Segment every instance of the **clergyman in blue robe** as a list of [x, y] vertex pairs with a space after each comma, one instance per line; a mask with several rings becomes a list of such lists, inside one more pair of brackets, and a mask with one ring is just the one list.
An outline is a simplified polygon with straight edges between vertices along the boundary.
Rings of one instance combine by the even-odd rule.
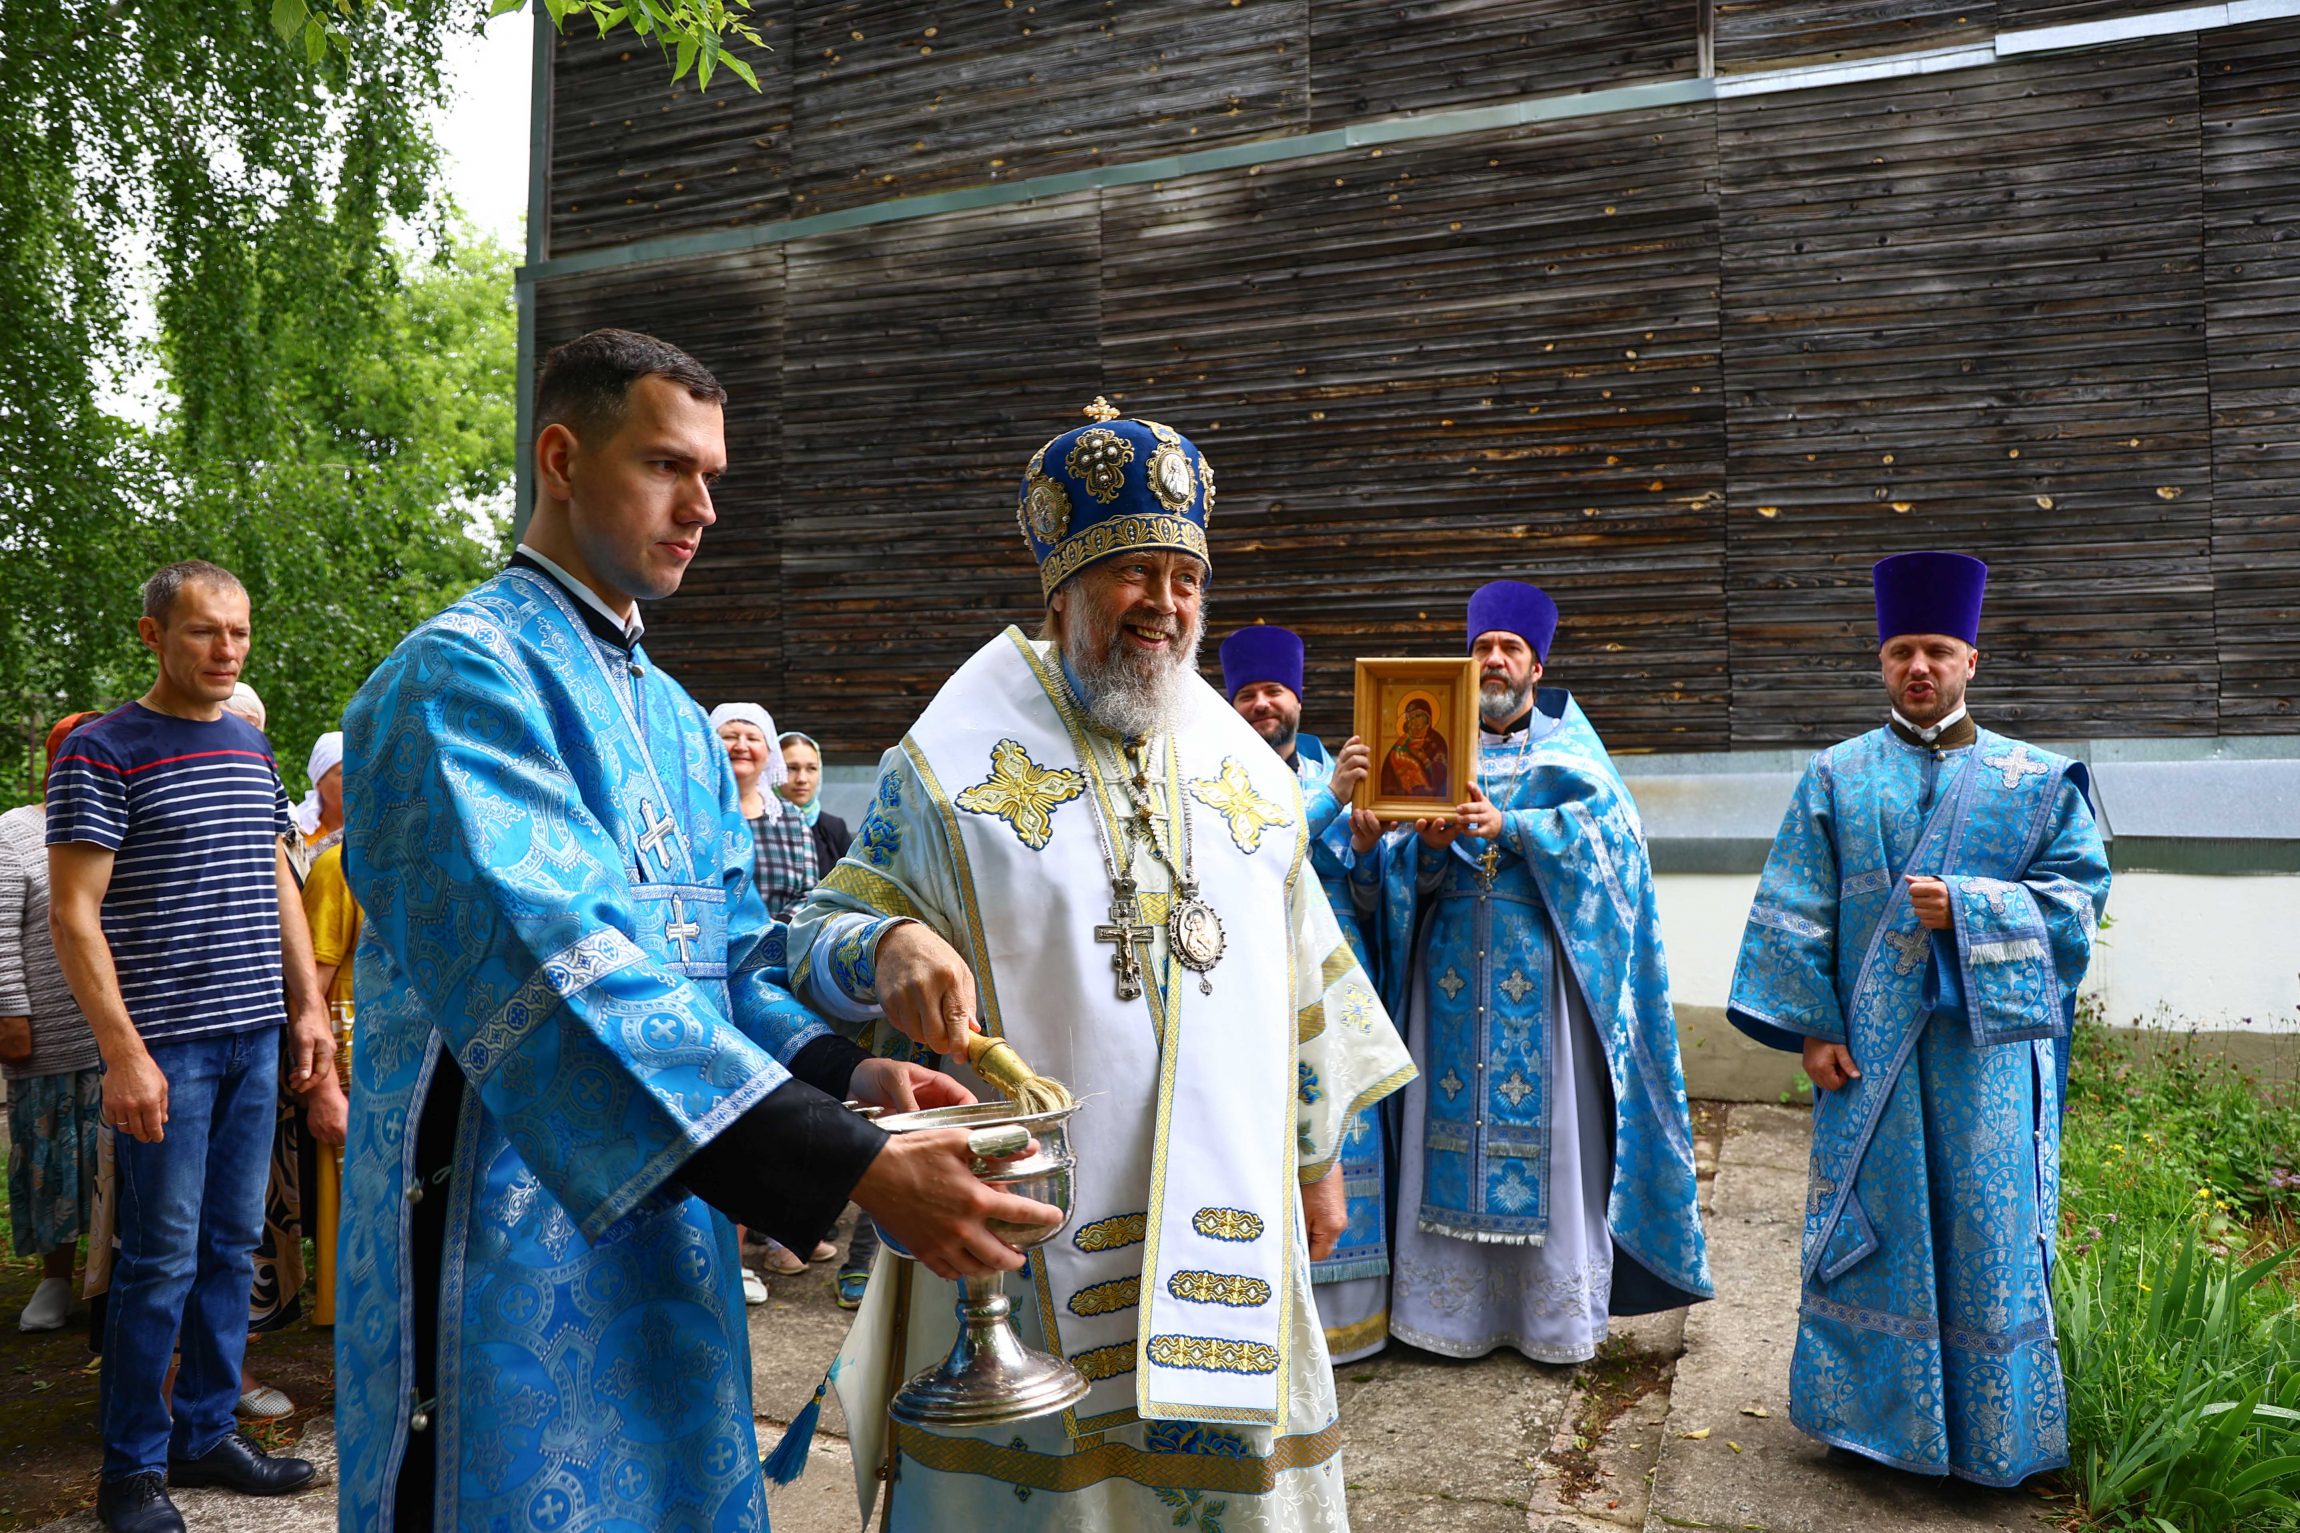
[[[603, 330], [554, 351], [538, 382], [538, 510], [511, 566], [414, 631], [363, 686], [346, 715], [346, 874], [364, 909], [337, 1335], [340, 1527], [347, 1533], [506, 1529], [764, 1530], [766, 1521], [734, 1218], [804, 1249], [830, 1227], [850, 1195], [917, 1235], [916, 1205], [875, 1193], [927, 1135], [891, 1138], [840, 1105], [848, 1090], [887, 1105], [968, 1099], [953, 1081], [904, 1063], [868, 1060], [783, 989], [782, 938], [753, 888], [753, 843], [724, 753], [695, 701], [648, 660], [633, 597], [669, 595], [713, 517], [707, 485], [724, 464], [719, 384], [688, 355], [649, 337]], [[987, 1193], [953, 1153], [937, 1195]]]
[[1905, 1470], [2007, 1487], [2068, 1462], [2067, 1408], [2050, 1296], [2066, 1042], [2110, 879], [2081, 764], [1974, 725], [1964, 699], [1975, 669], [1985, 565], [1959, 553], [1910, 553], [1880, 561], [1874, 573], [1881, 667], [1892, 710], [1885, 726], [1824, 750], [1807, 765], [1771, 851], [1744, 936], [1729, 1003], [1732, 1023], [1764, 1044], [1800, 1052], [1815, 1089], [1812, 1158], [1802, 1244], [1802, 1301], [1790, 1383], [1792, 1421], [1813, 1438]]
[[1566, 690], [1538, 685], [1557, 623], [1556, 605], [1535, 586], [1497, 580], [1470, 598], [1468, 648], [1481, 664], [1481, 730], [1467, 802], [1390, 836], [1351, 873], [1352, 894], [1378, 931], [1386, 1003], [1406, 1027], [1419, 1078], [1403, 1092], [1391, 1277], [1391, 1335], [1429, 1351], [1470, 1358], [1506, 1345], [1545, 1363], [1587, 1360], [1606, 1337], [1610, 1318], [1687, 1305], [1713, 1293], [1697, 1200], [1691, 1126], [1641, 818], [1597, 734]]
[[[1382, 982], [1346, 883], [1359, 854], [1353, 844], [1350, 801], [1371, 760], [1370, 747], [1353, 736], [1337, 762], [1317, 736], [1300, 732], [1306, 652], [1304, 641], [1290, 629], [1256, 624], [1233, 632], [1219, 647], [1227, 698], [1300, 778], [1310, 839], [1309, 858], [1348, 946], [1367, 976], [1378, 986]], [[1332, 1363], [1354, 1362], [1382, 1350], [1388, 1339], [1389, 1258], [1385, 1151], [1380, 1107], [1361, 1108], [1345, 1131], [1340, 1162], [1347, 1200], [1347, 1225], [1332, 1255], [1313, 1265], [1314, 1295]], [[1305, 1079], [1302, 1091], [1321, 1089]]]

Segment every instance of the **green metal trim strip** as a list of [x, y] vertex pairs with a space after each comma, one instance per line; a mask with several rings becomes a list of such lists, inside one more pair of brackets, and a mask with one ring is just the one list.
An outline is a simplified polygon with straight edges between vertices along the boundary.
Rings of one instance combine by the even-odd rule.
[[1533, 98], [1486, 107], [1370, 121], [1339, 129], [1250, 142], [955, 191], [915, 196], [791, 219], [597, 248], [551, 259], [531, 260], [516, 276], [523, 290], [538, 282], [604, 270], [738, 253], [824, 234], [1000, 206], [1016, 205], [1079, 193], [1328, 155], [1359, 148], [1501, 130], [1533, 123], [1704, 102], [1715, 98], [1714, 81], [1688, 79], [1571, 95]]

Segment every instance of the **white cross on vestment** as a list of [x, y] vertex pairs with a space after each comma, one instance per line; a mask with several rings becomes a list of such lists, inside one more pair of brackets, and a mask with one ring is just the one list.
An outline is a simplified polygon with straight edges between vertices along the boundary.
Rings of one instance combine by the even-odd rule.
[[2047, 762], [2030, 755], [2024, 746], [2016, 744], [1997, 756], [1984, 758], [1983, 765], [2002, 774], [2003, 786], [2008, 789], [2017, 789], [2028, 776], [2042, 775], [2052, 770]]
[[692, 963], [690, 942], [702, 935], [700, 924], [688, 918], [682, 898], [674, 896], [671, 902], [671, 917], [664, 929], [665, 944], [676, 943], [680, 951], [680, 963]]
[[1912, 931], [1887, 934], [1884, 941], [1899, 954], [1893, 965], [1897, 974], [1905, 976], [1915, 971], [1930, 951], [1930, 936], [1924, 928]]
[[[643, 876], [651, 872], [655, 877], [664, 877], [668, 869], [668, 858], [661, 849], [674, 830], [674, 821], [666, 815], [661, 814], [651, 800], [642, 800], [642, 815], [646, 829], [637, 846]], [[648, 865], [650, 858], [656, 864], [651, 870]]]

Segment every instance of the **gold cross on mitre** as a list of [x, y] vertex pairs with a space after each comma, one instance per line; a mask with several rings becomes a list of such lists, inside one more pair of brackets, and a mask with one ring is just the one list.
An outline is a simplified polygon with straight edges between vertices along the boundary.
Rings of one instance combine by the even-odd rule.
[[1082, 413], [1095, 422], [1105, 422], [1118, 418], [1122, 412], [1110, 404], [1106, 397], [1097, 395], [1091, 404], [1083, 408]]

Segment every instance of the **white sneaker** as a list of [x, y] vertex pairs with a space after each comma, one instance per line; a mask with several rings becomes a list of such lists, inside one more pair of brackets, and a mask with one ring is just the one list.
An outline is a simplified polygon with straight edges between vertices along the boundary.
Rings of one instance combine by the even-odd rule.
[[770, 1294], [767, 1286], [758, 1274], [746, 1268], [743, 1273], [743, 1293], [746, 1304], [752, 1306], [762, 1305], [768, 1302]]
[[19, 1323], [20, 1332], [44, 1332], [62, 1329], [66, 1323], [71, 1301], [71, 1286], [69, 1278], [46, 1278], [39, 1283], [31, 1299], [21, 1313]]

